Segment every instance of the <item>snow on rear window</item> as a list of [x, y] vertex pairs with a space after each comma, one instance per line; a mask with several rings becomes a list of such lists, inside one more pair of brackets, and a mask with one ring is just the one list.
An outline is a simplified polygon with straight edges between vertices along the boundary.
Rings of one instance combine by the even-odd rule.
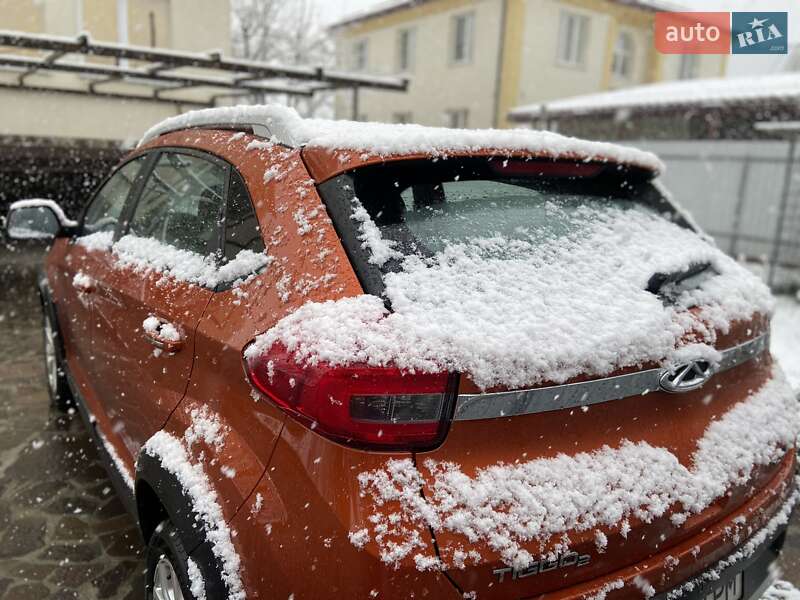
[[[548, 382], [562, 383], [579, 375], [606, 375], [620, 368], [654, 362], [669, 365], [682, 356], [680, 348], [692, 341], [700, 354], [713, 357], [717, 331], [727, 331], [732, 321], [771, 311], [773, 301], [766, 285], [699, 235], [650, 211], [625, 209], [612, 205], [588, 205], [574, 211], [550, 202], [550, 219], [565, 224], [556, 236], [535, 231], [508, 236], [496, 235], [447, 244], [429, 257], [411, 253], [403, 258], [401, 269], [384, 274], [385, 292], [393, 311], [387, 310], [381, 297], [365, 295], [320, 303], [308, 303], [279, 321], [247, 350], [252, 357], [280, 341], [302, 363], [394, 365], [407, 370], [465, 372], [482, 390], [498, 386], [517, 388]], [[655, 273], [673, 273], [704, 262], [712, 265], [714, 274], [668, 303], [646, 289]], [[699, 317], [688, 313], [687, 308], [698, 306]]]
[[388, 240], [383, 238], [380, 231], [370, 217], [366, 210], [357, 198], [353, 200], [352, 219], [359, 223], [359, 239], [362, 243], [362, 246], [369, 251], [369, 262], [378, 266], [383, 266], [388, 260], [402, 256], [395, 248], [395, 244], [392, 240]]
[[[384, 467], [358, 475], [362, 492], [372, 501], [373, 513], [349, 535], [351, 543], [359, 549], [374, 539], [385, 563], [394, 564], [413, 554], [418, 565], [436, 557], [426, 555], [416, 533], [420, 526], [455, 534], [460, 541], [439, 548], [445, 567], [465, 562], [457, 553], [479, 542], [495, 550], [507, 564], [521, 570], [539, 557], [530, 553], [530, 542], [545, 543], [555, 536], [573, 530], [586, 531], [601, 527], [619, 527], [632, 517], [649, 522], [675, 507], [687, 514], [699, 514], [734, 485], [746, 484], [755, 466], [770, 464], [781, 459], [800, 431], [796, 397], [777, 366], [771, 378], [764, 386], [716, 420], [705, 431], [687, 469], [669, 449], [626, 440], [619, 448], [604, 447], [592, 453], [566, 454], [514, 464], [499, 464], [479, 469], [473, 474], [465, 473], [458, 464], [428, 460], [419, 468], [409, 459], [389, 460]], [[421, 492], [425, 482], [429, 481], [424, 498]]]

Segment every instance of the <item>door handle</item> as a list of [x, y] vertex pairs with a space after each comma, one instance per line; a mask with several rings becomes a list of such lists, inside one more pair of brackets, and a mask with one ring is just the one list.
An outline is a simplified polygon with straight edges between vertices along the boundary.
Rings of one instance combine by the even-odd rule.
[[147, 342], [159, 349], [171, 354], [179, 351], [183, 346], [183, 340], [165, 340], [155, 336], [145, 333], [144, 337]]
[[72, 283], [78, 293], [85, 294], [91, 294], [95, 292], [96, 288], [94, 280], [82, 272], [78, 272], [74, 277]]
[[149, 343], [159, 349], [168, 353], [175, 353], [182, 349], [184, 343], [178, 328], [171, 324], [154, 316], [151, 316], [144, 320], [142, 328], [144, 339]]

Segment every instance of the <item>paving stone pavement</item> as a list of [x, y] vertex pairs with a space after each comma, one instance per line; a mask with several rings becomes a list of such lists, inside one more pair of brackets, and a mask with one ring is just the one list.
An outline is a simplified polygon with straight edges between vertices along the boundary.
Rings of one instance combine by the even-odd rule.
[[134, 521], [126, 512], [116, 495], [78, 414], [66, 414], [50, 409], [44, 376], [42, 342], [37, 298], [33, 287], [35, 267], [27, 256], [12, 262], [0, 252], [0, 596], [3, 600], [92, 599], [132, 600], [144, 598], [143, 581], [143, 545]]
[[[3, 600], [108, 599], [131, 600], [143, 598], [143, 545], [134, 521], [126, 512], [116, 496], [78, 414], [66, 415], [49, 408], [45, 381], [38, 301], [33, 285], [37, 255], [9, 255], [0, 247], [0, 596]], [[800, 587], [800, 514], [799, 510], [793, 518], [781, 562], [784, 578]]]

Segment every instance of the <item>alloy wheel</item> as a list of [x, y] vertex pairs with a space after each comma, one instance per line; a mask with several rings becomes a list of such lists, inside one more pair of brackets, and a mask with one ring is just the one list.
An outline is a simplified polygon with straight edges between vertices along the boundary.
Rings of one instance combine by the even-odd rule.
[[159, 559], [155, 567], [153, 578], [153, 596], [154, 600], [184, 600], [184, 598], [177, 575], [169, 559], [163, 554]]
[[45, 362], [46, 372], [48, 384], [52, 393], [55, 394], [58, 388], [58, 365], [53, 328], [49, 316], [45, 316], [44, 321], [44, 340]]

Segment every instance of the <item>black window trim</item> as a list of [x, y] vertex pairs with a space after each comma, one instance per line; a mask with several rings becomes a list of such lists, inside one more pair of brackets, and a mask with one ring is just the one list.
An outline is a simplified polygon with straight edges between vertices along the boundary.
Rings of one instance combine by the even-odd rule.
[[89, 208], [94, 202], [99, 194], [110, 180], [123, 168], [128, 164], [144, 156], [145, 160], [142, 165], [134, 180], [134, 184], [129, 191], [125, 201], [118, 221], [114, 231], [114, 239], [116, 242], [118, 231], [126, 213], [126, 208], [132, 197], [138, 196], [138, 188], [149, 174], [152, 158], [146, 153], [137, 153], [127, 157], [117, 164], [92, 192], [88, 201], [85, 202], [78, 218], [78, 224], [72, 237], [72, 241], [85, 234], [84, 222]]

